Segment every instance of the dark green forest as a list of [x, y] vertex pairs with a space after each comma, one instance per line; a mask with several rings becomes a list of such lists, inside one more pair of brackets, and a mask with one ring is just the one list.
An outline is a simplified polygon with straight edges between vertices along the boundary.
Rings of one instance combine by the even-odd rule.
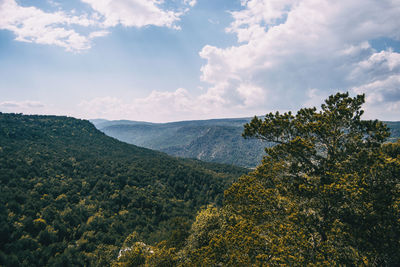
[[209, 203], [222, 204], [223, 192], [232, 181], [248, 170], [232, 166], [177, 159], [162, 153], [126, 144], [107, 136], [95, 128], [90, 122], [67, 117], [45, 116], [29, 116], [17, 114], [0, 114], [0, 266], [76, 266], [101, 265], [117, 257], [119, 249], [126, 237], [133, 233], [139, 239], [149, 244], [154, 244], [159, 241], [166, 240], [172, 244], [182, 243], [188, 234], [190, 224], [200, 207]]

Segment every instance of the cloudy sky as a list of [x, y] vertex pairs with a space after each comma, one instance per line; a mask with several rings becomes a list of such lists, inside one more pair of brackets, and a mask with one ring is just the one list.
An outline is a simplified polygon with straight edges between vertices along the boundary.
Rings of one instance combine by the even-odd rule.
[[0, 0], [0, 111], [33, 114], [52, 114], [88, 118], [124, 119], [160, 122], [182, 120], [262, 115], [271, 111], [296, 110], [305, 106], [319, 106], [322, 100], [338, 91], [348, 91], [353, 95], [366, 93], [365, 118], [400, 121], [400, 0], [152, 0]]

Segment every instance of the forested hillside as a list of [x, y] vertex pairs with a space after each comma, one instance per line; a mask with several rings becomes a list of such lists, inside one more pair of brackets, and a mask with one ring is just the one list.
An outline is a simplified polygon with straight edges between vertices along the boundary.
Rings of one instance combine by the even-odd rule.
[[246, 172], [245, 169], [230, 166], [204, 163], [191, 160], [182, 160], [157, 152], [127, 144], [107, 136], [95, 128], [90, 122], [67, 117], [45, 116], [27, 116], [16, 114], [0, 114], [0, 266], [68, 266], [101, 265], [101, 262], [109, 262], [117, 257], [118, 251], [126, 237], [133, 233], [137, 238], [150, 244], [164, 239], [173, 244], [179, 244], [187, 237], [191, 219], [200, 207], [209, 203], [222, 204], [222, 191], [232, 180]]
[[[241, 135], [243, 131], [243, 125], [251, 121], [251, 118], [240, 118], [236, 119], [225, 119], [173, 122], [171, 123], [153, 123], [122, 120], [118, 121], [92, 120], [96, 127], [108, 135], [128, 143], [148, 148], [165, 152], [171, 155], [188, 158], [193, 158], [210, 162], [215, 162], [231, 164], [239, 166], [253, 168], [261, 163], [262, 158], [265, 154], [265, 147], [270, 147], [272, 143], [254, 139], [244, 139]], [[400, 122], [387, 122], [392, 134], [390, 140], [393, 141], [400, 137]]]

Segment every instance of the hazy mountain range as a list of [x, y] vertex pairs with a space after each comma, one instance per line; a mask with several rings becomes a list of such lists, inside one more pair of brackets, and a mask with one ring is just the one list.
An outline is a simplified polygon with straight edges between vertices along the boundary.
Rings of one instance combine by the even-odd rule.
[[[249, 122], [252, 118], [236, 118], [232, 119], [222, 119], [204, 120], [184, 121], [165, 123], [154, 123], [137, 121], [121, 120], [110, 121], [102, 119], [90, 120], [97, 128], [106, 134], [117, 139], [128, 143], [147, 148], [164, 152], [176, 156], [188, 158], [193, 158], [205, 161], [223, 163], [252, 168], [259, 164], [265, 154], [264, 148], [273, 144], [251, 139], [244, 139], [241, 135], [244, 124]], [[400, 122], [387, 122], [392, 132], [392, 136], [390, 140], [396, 140], [400, 135]]]

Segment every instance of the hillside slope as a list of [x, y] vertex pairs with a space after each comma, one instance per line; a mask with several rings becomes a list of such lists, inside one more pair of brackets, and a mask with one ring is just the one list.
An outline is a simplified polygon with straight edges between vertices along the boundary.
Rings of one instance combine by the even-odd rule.
[[127, 144], [107, 136], [95, 128], [90, 122], [67, 117], [45, 116], [29, 116], [0, 113], [0, 266], [80, 266], [89, 265], [99, 261], [106, 251], [116, 252], [126, 236], [135, 231], [140, 239], [150, 243], [169, 238], [170, 233], [190, 221], [199, 207], [211, 202], [221, 203], [223, 189], [235, 178], [247, 171], [243, 169], [224, 165], [201, 163], [191, 160], [183, 160], [171, 157], [165, 154]]
[[197, 121], [188, 121], [156, 124], [156, 123], [125, 121], [111, 121], [99, 123], [94, 122], [96, 127], [108, 135], [128, 143], [156, 150], [162, 151], [175, 156], [197, 159], [210, 162], [216, 162], [252, 168], [258, 165], [265, 153], [264, 148], [269, 144], [256, 140], [251, 140], [242, 138], [243, 125], [251, 120], [247, 118], [241, 118], [237, 119], [224, 119]]

